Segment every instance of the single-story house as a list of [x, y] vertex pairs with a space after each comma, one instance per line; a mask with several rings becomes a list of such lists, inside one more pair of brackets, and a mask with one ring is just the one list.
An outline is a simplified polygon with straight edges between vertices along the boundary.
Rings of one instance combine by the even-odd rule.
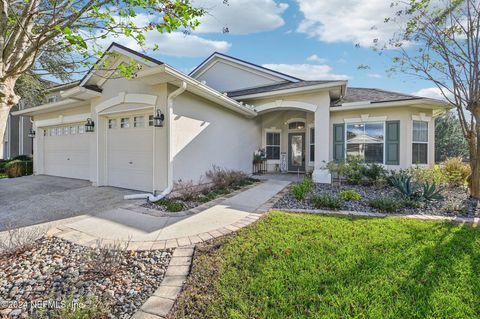
[[113, 43], [108, 49], [112, 60], [110, 65], [118, 65], [134, 59], [142, 66], [133, 79], [112, 76], [106, 71], [92, 70], [73, 87], [55, 92], [61, 97], [53, 102], [13, 113], [32, 117], [36, 136], [34, 140], [34, 173], [90, 180], [96, 186], [107, 185], [155, 193], [170, 189], [175, 181], [196, 181], [214, 165], [221, 167], [251, 172], [254, 152], [265, 149], [268, 172], [311, 172], [315, 182], [330, 183], [331, 177], [325, 167], [326, 161], [343, 159], [348, 155], [360, 155], [366, 162], [383, 164], [388, 169], [406, 168], [413, 164], [434, 165], [434, 119], [449, 107], [444, 102], [405, 94], [374, 89], [347, 87], [347, 81], [334, 80], [307, 81], [220, 53], [214, 53], [187, 75], [162, 62], [118, 44]]

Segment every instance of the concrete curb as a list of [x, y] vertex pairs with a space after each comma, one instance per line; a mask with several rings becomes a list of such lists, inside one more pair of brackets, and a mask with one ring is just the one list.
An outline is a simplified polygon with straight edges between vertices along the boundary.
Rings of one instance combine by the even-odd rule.
[[167, 270], [160, 286], [154, 293], [130, 319], [156, 319], [165, 318], [169, 313], [182, 289], [185, 282], [190, 272], [194, 251], [194, 246], [187, 246], [189, 247], [178, 248], [174, 251]]

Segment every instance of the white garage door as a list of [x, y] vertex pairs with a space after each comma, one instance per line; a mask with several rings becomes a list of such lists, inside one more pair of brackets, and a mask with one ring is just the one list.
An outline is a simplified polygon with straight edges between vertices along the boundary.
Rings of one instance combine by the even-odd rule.
[[89, 179], [90, 162], [89, 139], [89, 134], [85, 133], [84, 124], [80, 123], [74, 125], [54, 127], [50, 127], [45, 130], [44, 143], [44, 174], [49, 175], [82, 179]]
[[152, 192], [153, 188], [153, 149], [152, 145], [153, 133], [153, 127], [148, 115], [135, 115], [108, 119], [107, 142], [107, 183], [112, 186], [143, 191]]

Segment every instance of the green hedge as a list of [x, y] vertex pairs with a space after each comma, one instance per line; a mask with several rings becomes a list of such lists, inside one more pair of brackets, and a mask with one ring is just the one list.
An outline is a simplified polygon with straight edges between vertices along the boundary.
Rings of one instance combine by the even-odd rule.
[[5, 164], [4, 169], [5, 172], [9, 178], [24, 176], [33, 174], [33, 161], [29, 160], [27, 161], [18, 160], [14, 160]]

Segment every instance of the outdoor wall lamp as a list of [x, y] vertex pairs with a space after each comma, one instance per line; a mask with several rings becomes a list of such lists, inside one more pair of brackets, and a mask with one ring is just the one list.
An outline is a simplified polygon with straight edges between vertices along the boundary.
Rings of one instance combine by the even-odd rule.
[[156, 112], [156, 114], [153, 119], [154, 121], [154, 127], [163, 127], [163, 122], [165, 117], [163, 113], [162, 113], [160, 109], [157, 109]]
[[86, 123], [85, 126], [85, 131], [88, 132], [94, 132], [94, 121], [90, 118], [88, 118]]
[[34, 129], [32, 128], [29, 130], [28, 137], [33, 139], [34, 138], [35, 138], [36, 133]]

